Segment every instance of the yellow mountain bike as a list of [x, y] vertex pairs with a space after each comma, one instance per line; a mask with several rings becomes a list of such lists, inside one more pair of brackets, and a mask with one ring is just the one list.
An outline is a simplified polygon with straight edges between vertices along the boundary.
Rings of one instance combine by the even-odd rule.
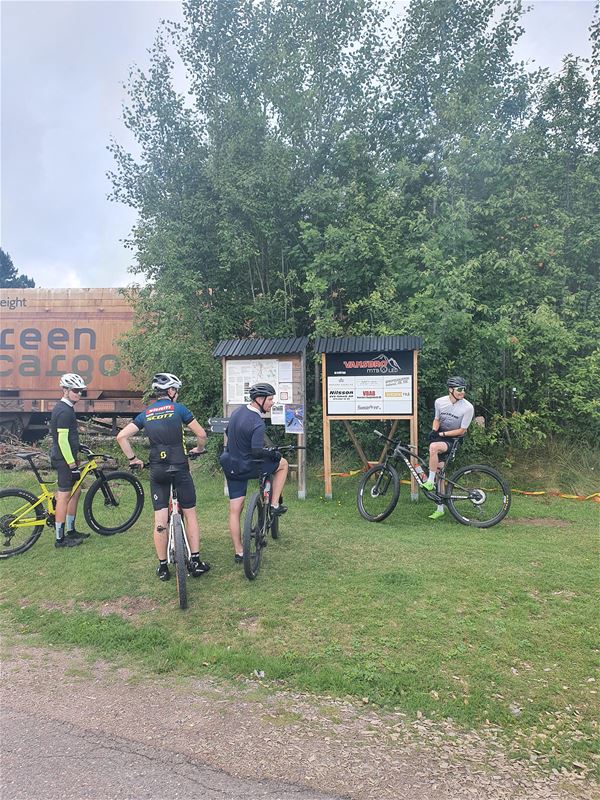
[[[100, 464], [112, 458], [105, 454], [94, 454], [88, 447], [79, 447], [87, 460], [81, 467], [81, 477], [72, 488], [73, 493], [91, 472], [95, 477], [85, 496], [83, 509], [86, 521], [90, 528], [101, 535], [111, 535], [130, 529], [140, 516], [144, 502], [144, 488], [135, 476], [126, 471], [105, 471]], [[42, 534], [45, 524], [54, 529], [55, 521], [55, 505], [54, 490], [42, 477], [34, 459], [45, 454], [31, 452], [23, 452], [16, 455], [28, 462], [40, 486], [40, 494], [36, 495], [25, 489], [14, 487], [0, 490], [0, 560], [25, 552], [31, 548]]]

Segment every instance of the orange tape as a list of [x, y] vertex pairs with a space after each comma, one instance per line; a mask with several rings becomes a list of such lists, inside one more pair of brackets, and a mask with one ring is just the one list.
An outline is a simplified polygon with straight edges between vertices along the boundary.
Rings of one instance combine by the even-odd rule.
[[[511, 493], [534, 497], [546, 495], [563, 499], [569, 499], [581, 501], [590, 501], [600, 503], [600, 491], [586, 496], [562, 493], [556, 490], [542, 491], [531, 491], [516, 489], [511, 489]], [[353, 477], [366, 471], [362, 468], [346, 472], [331, 473], [331, 477]], [[410, 485], [412, 481], [404, 479], [400, 479], [400, 484]], [[325, 477], [321, 472], [320, 477]], [[368, 462], [374, 464], [379, 462]]]

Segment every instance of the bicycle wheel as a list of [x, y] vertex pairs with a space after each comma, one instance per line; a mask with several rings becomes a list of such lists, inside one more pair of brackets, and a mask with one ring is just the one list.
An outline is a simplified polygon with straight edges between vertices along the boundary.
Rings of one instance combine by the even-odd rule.
[[[37, 541], [44, 529], [45, 513], [41, 505], [35, 508], [30, 507], [39, 500], [33, 493], [19, 488], [0, 489], [0, 559], [4, 559], [26, 551]], [[12, 525], [18, 522], [18, 527]]]
[[450, 512], [455, 519], [462, 524], [480, 528], [487, 528], [497, 524], [505, 517], [509, 510], [511, 502], [511, 492], [507, 483], [493, 468], [483, 465], [470, 465], [457, 470], [447, 481], [447, 504]]
[[263, 503], [259, 492], [253, 492], [245, 515], [243, 533], [243, 562], [245, 575], [250, 580], [254, 580], [258, 574], [262, 557], [262, 551], [266, 542], [265, 519]]
[[144, 491], [142, 485], [137, 478], [127, 471], [115, 471], [97, 478], [86, 493], [84, 504], [84, 516], [91, 529], [102, 535], [112, 535], [116, 533], [125, 531], [132, 527], [139, 517], [143, 508], [144, 500]]
[[186, 609], [188, 605], [187, 600], [187, 550], [186, 548], [182, 520], [180, 514], [174, 514], [172, 518], [175, 551], [174, 556], [179, 605], [181, 609]]
[[279, 516], [272, 514], [270, 524], [270, 530], [272, 538], [276, 541], [279, 537]]
[[369, 469], [362, 477], [358, 487], [357, 496], [358, 509], [362, 517], [368, 521], [379, 522], [387, 518], [395, 508], [400, 494], [400, 484], [398, 474], [394, 468], [386, 464], [377, 464]]

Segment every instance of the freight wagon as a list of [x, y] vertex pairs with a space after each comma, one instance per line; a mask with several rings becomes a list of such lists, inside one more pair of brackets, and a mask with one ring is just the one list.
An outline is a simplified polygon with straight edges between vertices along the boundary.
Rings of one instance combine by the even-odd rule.
[[0, 428], [5, 432], [28, 438], [46, 431], [51, 410], [61, 396], [59, 385], [60, 376], [66, 372], [77, 372], [85, 378], [88, 388], [76, 406], [77, 417], [94, 419], [114, 429], [117, 417], [131, 417], [143, 408], [141, 393], [134, 390], [132, 377], [124, 368], [116, 340], [132, 325], [133, 309], [116, 289], [41, 289], [0, 289]]

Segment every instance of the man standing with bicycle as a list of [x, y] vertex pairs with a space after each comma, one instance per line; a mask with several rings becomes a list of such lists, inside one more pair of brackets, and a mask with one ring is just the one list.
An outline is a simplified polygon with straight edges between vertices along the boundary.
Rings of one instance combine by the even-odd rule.
[[[440, 462], [445, 460], [453, 443], [460, 441], [465, 434], [473, 418], [474, 412], [474, 406], [465, 399], [466, 383], [465, 379], [459, 376], [454, 376], [447, 379], [448, 394], [435, 400], [435, 413], [432, 429], [428, 435], [429, 443], [429, 474], [427, 482], [421, 487], [429, 492], [435, 489], [436, 475]], [[444, 505], [438, 505], [435, 511], [429, 515], [429, 519], [438, 519], [444, 516]]]
[[81, 494], [81, 486], [71, 495], [72, 489], [81, 476], [77, 460], [77, 454], [79, 450], [79, 440], [76, 415], [74, 407], [81, 397], [82, 392], [87, 388], [84, 380], [79, 374], [67, 373], [62, 376], [59, 384], [63, 391], [63, 396], [55, 405], [52, 411], [50, 421], [50, 431], [52, 440], [51, 465], [57, 472], [58, 490], [56, 496], [55, 523], [55, 548], [62, 548], [80, 545], [90, 534], [77, 532], [75, 528], [75, 520], [79, 498]]
[[[184, 437], [184, 425], [197, 437], [197, 446], [191, 450], [190, 454], [201, 454], [204, 450], [207, 438], [205, 431], [188, 408], [176, 401], [183, 382], [178, 377], [169, 373], [157, 373], [152, 380], [152, 388], [157, 400], [118, 433], [117, 440], [131, 467], [144, 467], [144, 462], [135, 456], [129, 439], [144, 428], [150, 441], [150, 482], [154, 513], [154, 541], [159, 563], [156, 574], [160, 580], [167, 581], [170, 577], [167, 559], [167, 535], [168, 509], [171, 481], [177, 489], [191, 551], [191, 557], [187, 570], [195, 578], [210, 570], [210, 565], [200, 560], [199, 551], [200, 532], [196, 512], [196, 491], [190, 471]], [[169, 466], [178, 467], [175, 473], [166, 472]]]
[[234, 549], [234, 559], [236, 564], [243, 563], [243, 550], [241, 538], [241, 516], [246, 496], [248, 480], [266, 472], [273, 475], [272, 488], [272, 503], [273, 513], [278, 516], [284, 514], [288, 509], [279, 503], [288, 472], [288, 461], [279, 454], [264, 448], [265, 424], [261, 416], [270, 412], [276, 393], [275, 389], [270, 383], [257, 383], [249, 388], [250, 403], [239, 407], [232, 413], [226, 432], [227, 436], [227, 447], [219, 459], [227, 482], [229, 498], [229, 527]]

